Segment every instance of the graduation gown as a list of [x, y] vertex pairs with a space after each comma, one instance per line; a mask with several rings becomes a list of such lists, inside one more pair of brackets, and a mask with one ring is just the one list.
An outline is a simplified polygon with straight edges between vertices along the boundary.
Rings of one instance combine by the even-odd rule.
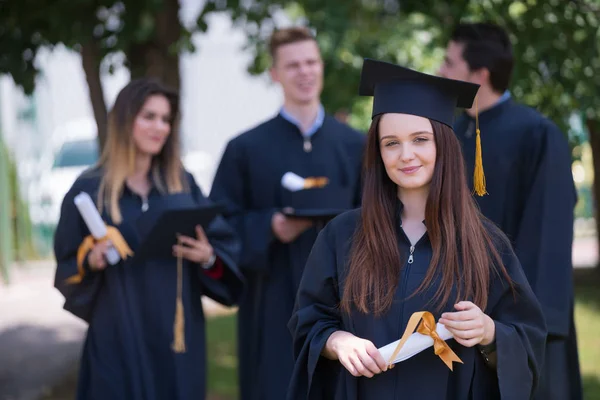
[[[65, 197], [55, 235], [54, 247], [57, 264], [55, 285], [65, 297], [64, 308], [87, 322], [89, 326], [82, 351], [77, 392], [77, 399], [121, 399], [125, 400], [178, 399], [204, 399], [206, 366], [205, 327], [201, 296], [206, 295], [225, 305], [235, 305], [243, 289], [243, 279], [236, 266], [239, 244], [232, 230], [221, 217], [217, 217], [205, 232], [218, 258], [221, 277], [211, 276], [198, 265], [183, 261], [182, 299], [184, 307], [186, 353], [175, 354], [172, 349], [177, 283], [177, 258], [137, 260], [134, 256], [98, 272], [87, 271], [81, 283], [69, 284], [64, 281], [77, 273], [76, 256], [78, 247], [89, 232], [73, 201], [75, 196], [81, 192], [87, 192], [95, 201], [101, 177], [100, 170], [92, 170], [79, 177]], [[142, 199], [126, 187], [119, 202], [124, 221], [116, 227], [135, 253], [141, 238], [135, 222], [142, 216]], [[186, 174], [191, 192], [181, 195], [178, 204], [169, 204], [169, 208], [208, 203], [190, 174]], [[148, 197], [148, 214], [160, 207], [163, 196], [153, 187]], [[107, 224], [114, 225], [105, 212], [103, 218]]]
[[[539, 376], [539, 367], [543, 358], [546, 331], [541, 308], [526, 280], [518, 261], [506, 240], [502, 240], [500, 232], [489, 224], [506, 268], [514, 284], [514, 294], [501, 274], [491, 273], [488, 304], [484, 312], [495, 321], [498, 362], [496, 371], [485, 365], [483, 357], [476, 347], [470, 348], [464, 347], [452, 339], [447, 342], [464, 364], [455, 363], [453, 372], [434, 353], [433, 348], [429, 348], [398, 364], [394, 368], [370, 378], [352, 376], [339, 362], [324, 358], [321, 353], [329, 336], [336, 330], [342, 330], [371, 341], [378, 348], [397, 340], [402, 336], [411, 315], [418, 311], [431, 311], [438, 320], [442, 312], [453, 311], [454, 297], [439, 312], [429, 303], [439, 285], [439, 281], [434, 281], [430, 288], [410, 298], [424, 278], [432, 256], [431, 244], [426, 233], [415, 245], [412, 265], [404, 260], [394, 302], [390, 309], [380, 317], [355, 311], [348, 315], [339, 310], [353, 234], [359, 222], [360, 210], [353, 210], [333, 219], [319, 235], [307, 263], [304, 275], [299, 289], [295, 311], [288, 325], [293, 337], [296, 363], [287, 399], [336, 400], [399, 399], [446, 400], [482, 400], [499, 399], [514, 400], [529, 399]], [[401, 254], [409, 254], [410, 243], [397, 218], [397, 238]]]
[[317, 234], [317, 227], [307, 230], [292, 243], [285, 245], [276, 239], [271, 228], [272, 215], [284, 206], [284, 194], [280, 179], [287, 171], [302, 176], [327, 176], [331, 183], [350, 189], [354, 197], [352, 204], [358, 207], [360, 196], [360, 183], [361, 161], [365, 139], [363, 135], [329, 116], [325, 117], [323, 125], [310, 139], [312, 149], [306, 152], [304, 139], [296, 126], [278, 115], [272, 119], [231, 140], [227, 145], [216, 173], [210, 197], [213, 201], [227, 205], [226, 216], [243, 240], [240, 267], [247, 281], [247, 289], [240, 303], [238, 315], [238, 341], [240, 396], [241, 400], [279, 400], [284, 399], [293, 366], [292, 343], [286, 325], [291, 315], [297, 288], [308, 256]]
[[[543, 308], [549, 332], [545, 369], [538, 395], [543, 400], [582, 399], [582, 394], [574, 318], [574, 299], [572, 254], [574, 211], [577, 197], [571, 170], [571, 158], [568, 142], [557, 126], [532, 109], [515, 103], [509, 99], [479, 114], [483, 159], [488, 195], [475, 197], [483, 214], [497, 224], [509, 238], [524, 269], [528, 280]], [[463, 146], [467, 169], [468, 177], [472, 183], [475, 151], [475, 121], [465, 113], [456, 122], [455, 131]]]

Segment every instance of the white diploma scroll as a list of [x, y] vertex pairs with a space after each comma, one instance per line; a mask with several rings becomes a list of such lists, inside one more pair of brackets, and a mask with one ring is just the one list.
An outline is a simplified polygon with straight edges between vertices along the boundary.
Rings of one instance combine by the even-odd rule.
[[[92, 236], [98, 240], [103, 238], [106, 236], [107, 232], [106, 226], [91, 198], [86, 192], [81, 192], [74, 198], [74, 202], [86, 224]], [[110, 246], [105, 255], [109, 264], [114, 265], [120, 261], [120, 255], [114, 247]]]
[[[434, 340], [429, 336], [415, 332], [411, 335], [397, 355], [395, 359], [390, 362], [392, 365], [408, 359], [422, 351], [434, 345]], [[379, 351], [385, 361], [388, 362], [400, 340], [394, 342], [380, 348]], [[454, 336], [446, 329], [444, 325], [437, 323], [436, 326], [436, 331], [440, 338], [446, 341]]]
[[283, 187], [293, 192], [303, 189], [305, 184], [305, 179], [292, 172], [288, 172], [283, 175], [281, 182]]

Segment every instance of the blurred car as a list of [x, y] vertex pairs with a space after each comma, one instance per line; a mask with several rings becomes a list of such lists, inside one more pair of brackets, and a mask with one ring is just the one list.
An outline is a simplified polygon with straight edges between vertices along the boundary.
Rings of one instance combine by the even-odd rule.
[[96, 136], [89, 138], [78, 138], [67, 140], [62, 144], [55, 155], [51, 166], [49, 170], [43, 171], [40, 177], [38, 187], [37, 206], [35, 210], [32, 210], [32, 223], [54, 226], [57, 224], [60, 214], [60, 208], [64, 197], [78, 176], [85, 170], [97, 162], [99, 155], [99, 148]]

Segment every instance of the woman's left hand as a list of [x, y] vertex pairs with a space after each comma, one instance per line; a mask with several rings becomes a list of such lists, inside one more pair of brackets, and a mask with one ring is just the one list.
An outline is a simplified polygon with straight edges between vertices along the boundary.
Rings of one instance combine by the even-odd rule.
[[197, 237], [195, 239], [184, 235], [179, 236], [180, 245], [173, 245], [173, 252], [174, 256], [180, 256], [192, 262], [202, 264], [208, 262], [214, 253], [213, 249], [207, 238], [205, 233], [200, 225], [196, 225], [196, 233]]
[[453, 335], [455, 340], [462, 345], [466, 347], [472, 347], [479, 344], [486, 345], [494, 341], [495, 337], [495, 326], [494, 321], [472, 302], [466, 301], [462, 301], [454, 305], [457, 312], [444, 312], [438, 322], [444, 325]]

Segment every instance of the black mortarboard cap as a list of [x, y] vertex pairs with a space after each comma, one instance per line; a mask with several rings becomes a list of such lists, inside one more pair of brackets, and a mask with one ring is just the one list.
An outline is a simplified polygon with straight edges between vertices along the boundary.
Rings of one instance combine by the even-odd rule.
[[[467, 82], [444, 78], [419, 72], [397, 65], [377, 60], [365, 59], [363, 65], [359, 90], [359, 96], [374, 96], [372, 117], [385, 113], [397, 113], [414, 115], [437, 121], [453, 128], [455, 112], [457, 108], [472, 108], [474, 101], [477, 110], [476, 95], [480, 85]], [[477, 195], [482, 196], [487, 193], [485, 186], [485, 178], [483, 167], [478, 116], [476, 111], [476, 147], [474, 177], [474, 191]]]
[[172, 246], [178, 243], [177, 235], [182, 235], [196, 238], [196, 225], [200, 225], [206, 231], [209, 225], [217, 215], [223, 212], [223, 207], [218, 204], [211, 204], [200, 206], [196, 205], [182, 208], [165, 209], [160, 213], [148, 213], [137, 221], [137, 230], [142, 239], [139, 247], [136, 252], [135, 257], [144, 259], [151, 258], [173, 258]]
[[365, 59], [363, 65], [359, 90], [359, 96], [374, 96], [372, 117], [384, 113], [399, 113], [415, 115], [431, 119], [447, 125], [452, 128], [456, 108], [471, 108], [480, 85], [462, 81], [448, 79], [423, 73], [397, 65], [377, 60]]
[[354, 194], [351, 187], [344, 187], [332, 184], [326, 186], [321, 188], [313, 188], [301, 190], [294, 192], [284, 190], [283, 199], [284, 206], [282, 211], [286, 216], [318, 220], [328, 220], [343, 212], [353, 208]]

